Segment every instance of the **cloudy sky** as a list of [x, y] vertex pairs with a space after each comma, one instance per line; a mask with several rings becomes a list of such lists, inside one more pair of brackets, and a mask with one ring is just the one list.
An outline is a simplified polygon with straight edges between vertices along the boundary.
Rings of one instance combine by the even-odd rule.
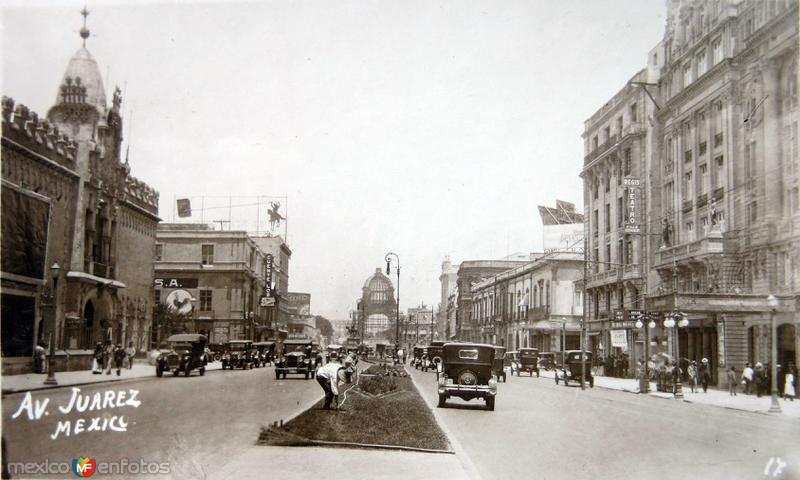
[[[541, 250], [541, 223], [535, 206], [554, 204], [557, 198], [581, 205], [582, 123], [645, 65], [647, 51], [659, 40], [664, 28], [665, 0], [507, 1], [432, 0], [288, 1], [256, 2], [90, 2], [88, 47], [101, 67], [109, 97], [115, 84], [124, 90], [125, 143], [130, 145], [132, 173], [161, 192], [160, 216], [171, 222], [175, 197], [191, 196], [195, 210], [204, 196], [204, 221], [227, 219], [229, 200], [234, 227], [264, 229], [265, 213], [248, 206], [259, 196], [288, 197], [288, 240], [293, 253], [290, 270], [290, 289], [312, 293], [312, 311], [334, 318], [346, 318], [366, 277], [383, 264], [384, 253], [392, 250], [401, 256], [401, 308], [438, 302], [440, 264], [446, 254], [456, 262]], [[44, 114], [53, 103], [67, 61], [80, 46], [81, 2], [14, 2], [2, 7], [2, 93]]]

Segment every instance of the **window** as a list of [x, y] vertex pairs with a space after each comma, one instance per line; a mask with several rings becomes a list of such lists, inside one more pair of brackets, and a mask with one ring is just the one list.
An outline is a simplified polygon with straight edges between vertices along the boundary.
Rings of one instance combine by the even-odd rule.
[[608, 233], [611, 231], [611, 217], [610, 204], [606, 204], [605, 213], [605, 232]]
[[693, 155], [692, 150], [686, 150], [685, 153], [684, 161], [687, 162], [691, 162], [693, 158]]
[[154, 256], [155, 261], [161, 261], [163, 257], [163, 244], [156, 244], [155, 247], [155, 258]]
[[632, 153], [631, 148], [627, 148], [624, 152], [624, 173], [625, 175], [629, 175], [631, 174], [632, 166]]
[[757, 213], [757, 203], [758, 202], [754, 201], [748, 204], [747, 205], [747, 209], [746, 207], [747, 212], [746, 214], [751, 224], [756, 222], [758, 218]]
[[625, 263], [630, 264], [634, 263], [633, 248], [633, 243], [631, 240], [627, 240], [626, 245]]
[[621, 116], [617, 118], [616, 123], [616, 127], [618, 134], [622, 135], [623, 125], [623, 117]]
[[707, 171], [707, 167], [706, 163], [699, 166], [700, 176], [700, 182], [698, 191], [698, 195], [702, 195], [702, 194], [706, 193], [706, 187], [708, 176]]
[[638, 104], [634, 103], [630, 106], [630, 121], [633, 122], [637, 122], [637, 105]]
[[155, 289], [154, 292], [154, 301], [155, 305], [157, 305], [161, 303], [161, 290], [159, 289]]
[[212, 290], [200, 290], [199, 294], [200, 308], [198, 308], [202, 311], [212, 311]]
[[685, 224], [685, 241], [690, 242], [694, 240], [694, 223], [691, 221]]
[[683, 179], [683, 184], [682, 188], [683, 198], [684, 201], [688, 201], [692, 199], [693, 195], [692, 171], [689, 171], [684, 174]]
[[610, 243], [606, 244], [605, 257], [604, 261], [606, 261], [604, 271], [608, 271], [612, 269], [611, 260], [611, 247]]
[[595, 180], [593, 186], [593, 197], [594, 199], [598, 199], [599, 195], [599, 180]]
[[724, 157], [721, 155], [715, 158], [716, 169], [715, 182], [715, 188], [719, 188], [723, 186], [724, 172]]
[[699, 144], [699, 149], [698, 156], [700, 157], [706, 154], [707, 150], [707, 143], [708, 142], [704, 141]]
[[703, 234], [708, 232], [708, 226], [709, 222], [708, 221], [708, 217], [705, 217], [705, 216], [701, 218], [701, 224]]
[[605, 137], [605, 141], [606, 143], [610, 142], [611, 138], [611, 130], [610, 126], [606, 127], [605, 127], [604, 131]]
[[683, 83], [684, 87], [688, 86], [692, 81], [693, 80], [692, 75], [692, 67], [691, 63], [688, 63], [684, 65], [683, 70]]
[[599, 231], [599, 214], [597, 209], [595, 209], [593, 215], [593, 222], [592, 224], [594, 236], [597, 236]]
[[620, 197], [617, 199], [617, 225], [618, 229], [623, 227], [624, 217], [624, 209], [623, 205], [624, 205], [623, 199], [624, 198]]
[[214, 263], [214, 245], [202, 245], [202, 265], [210, 265]]
[[599, 271], [599, 250], [596, 246], [593, 250], [593, 261], [594, 261], [593, 265], [593, 269], [594, 273], [598, 273]]
[[696, 54], [695, 60], [697, 67], [697, 76], [698, 78], [704, 74], [707, 70], [706, 51], [702, 50]]
[[628, 263], [625, 261], [624, 254], [624, 245], [623, 240], [619, 239], [617, 247], [617, 252], [616, 263], [622, 265]]
[[716, 39], [712, 42], [712, 57], [713, 65], [717, 64], [721, 61], [723, 57], [722, 39], [721, 37]]
[[604, 178], [605, 193], [610, 191], [611, 177], [610, 171], [609, 174], [608, 172]]
[[592, 150], [596, 150], [598, 148], [599, 144], [598, 136], [594, 136], [592, 140]]

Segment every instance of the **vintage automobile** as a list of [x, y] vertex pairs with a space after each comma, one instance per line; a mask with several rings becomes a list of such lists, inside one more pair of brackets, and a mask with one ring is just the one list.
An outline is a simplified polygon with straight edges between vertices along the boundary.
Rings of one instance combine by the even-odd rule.
[[319, 344], [315, 342], [312, 342], [312, 352], [311, 352], [313, 363], [313, 368], [315, 369], [323, 365], [323, 355]]
[[442, 373], [438, 380], [438, 407], [445, 407], [447, 400], [451, 397], [458, 397], [468, 401], [474, 398], [481, 398], [485, 400], [487, 410], [494, 410], [497, 390], [497, 382], [493, 376], [493, 363], [495, 352], [495, 347], [491, 345], [468, 343], [449, 343], [443, 346]]
[[170, 350], [160, 354], [156, 361], [156, 376], [161, 378], [164, 372], [171, 372], [176, 376], [183, 372], [185, 376], [189, 376], [192, 370], [197, 369], [202, 377], [205, 372], [205, 368], [208, 362], [206, 354], [206, 344], [207, 340], [205, 336], [200, 334], [177, 334], [169, 337], [167, 340], [170, 346]]
[[560, 372], [556, 368], [555, 375], [555, 381], [557, 385], [561, 379], [566, 387], [570, 380], [580, 382], [583, 364], [585, 361], [585, 375], [584, 379], [589, 382], [590, 387], [594, 387], [594, 378], [592, 374], [592, 352], [583, 352], [584, 360], [581, 359], [581, 350], [569, 350], [564, 352], [564, 360], [562, 368]]
[[256, 366], [265, 366], [272, 363], [273, 358], [275, 349], [275, 341], [262, 341], [253, 343], [253, 347], [256, 352]]
[[553, 370], [556, 366], [556, 358], [554, 352], [539, 352], [539, 368], [548, 371]]
[[422, 364], [422, 360], [424, 353], [424, 347], [420, 346], [414, 346], [413, 349], [413, 354], [412, 363], [415, 369], [419, 369]]
[[503, 358], [503, 362], [504, 368], [509, 368], [511, 374], [513, 375], [515, 371], [518, 366], [519, 358], [519, 351], [509, 351], [504, 354]]
[[441, 371], [441, 366], [443, 355], [443, 347], [446, 342], [442, 341], [432, 341], [427, 348], [428, 364], [428, 368], [434, 369], [437, 373]]
[[306, 379], [312, 378], [314, 372], [313, 361], [311, 357], [312, 347], [312, 341], [309, 339], [286, 339], [283, 343], [283, 352], [275, 362], [275, 371], [276, 379], [285, 378], [287, 374], [303, 374]]
[[225, 353], [223, 353], [221, 360], [223, 370], [228, 368], [232, 369], [237, 368], [248, 369], [252, 369], [256, 362], [256, 352], [253, 348], [253, 342], [250, 340], [231, 340], [227, 342]]
[[506, 382], [506, 375], [504, 361], [504, 357], [506, 352], [506, 348], [501, 346], [494, 346], [495, 352], [493, 363], [493, 373], [498, 381], [499, 381], [502, 376], [503, 382]]
[[345, 348], [342, 346], [338, 344], [329, 344], [327, 347], [327, 353], [329, 357], [332, 352], [336, 352], [340, 357], [343, 356]]
[[535, 348], [519, 348], [519, 356], [517, 372], [517, 376], [520, 376], [521, 372], [528, 372], [531, 377], [535, 371], [538, 378], [540, 375], [538, 361], [539, 351]]
[[208, 344], [207, 349], [211, 350], [211, 353], [208, 358], [208, 361], [220, 361], [224, 352], [225, 348], [225, 344]]

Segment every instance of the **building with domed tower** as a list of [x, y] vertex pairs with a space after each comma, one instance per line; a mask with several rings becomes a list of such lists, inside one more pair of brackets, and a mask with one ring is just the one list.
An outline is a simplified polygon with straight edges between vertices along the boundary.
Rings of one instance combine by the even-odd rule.
[[83, 9], [84, 25], [80, 32], [83, 44], [69, 61], [57, 88], [54, 104], [43, 118], [10, 98], [2, 97], [2, 339], [3, 375], [32, 370], [32, 351], [37, 342], [54, 346], [57, 370], [88, 369], [96, 342], [133, 343], [139, 352], [149, 349], [153, 306], [153, 259], [158, 212], [158, 193], [144, 182], [132, 176], [127, 154], [122, 153], [123, 128], [121, 115], [122, 95], [116, 87], [109, 103], [98, 65], [85, 45], [90, 33], [85, 23], [89, 12]]

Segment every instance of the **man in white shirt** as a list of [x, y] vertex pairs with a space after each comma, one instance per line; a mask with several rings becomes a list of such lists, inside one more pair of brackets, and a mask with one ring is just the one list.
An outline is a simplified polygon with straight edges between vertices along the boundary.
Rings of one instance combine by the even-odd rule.
[[325, 393], [325, 400], [324, 409], [330, 409], [332, 401], [335, 399], [336, 403], [336, 408], [338, 408], [338, 373], [342, 366], [339, 361], [337, 352], [331, 352], [328, 363], [317, 370], [316, 379], [323, 389]]

